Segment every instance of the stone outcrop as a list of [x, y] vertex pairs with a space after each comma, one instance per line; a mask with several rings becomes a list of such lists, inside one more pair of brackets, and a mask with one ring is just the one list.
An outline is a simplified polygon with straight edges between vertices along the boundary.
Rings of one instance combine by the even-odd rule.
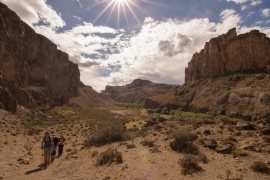
[[240, 117], [247, 120], [254, 120], [262, 118], [266, 118], [270, 116], [270, 73], [262, 73], [258, 74], [254, 74], [236, 74], [214, 78], [210, 78], [194, 81], [180, 86], [165, 94], [148, 98], [145, 102], [145, 108], [161, 108], [166, 106], [170, 109], [180, 109], [183, 111], [189, 111], [199, 113], [206, 113], [214, 115], [226, 115], [230, 117]]
[[57, 49], [57, 46], [44, 36], [37, 34], [12, 11], [9, 8], [0, 2], [0, 107], [13, 112], [16, 112], [16, 105], [18, 104], [27, 108], [42, 110], [49, 109], [57, 105], [62, 105], [67, 103], [71, 97], [79, 96], [79, 88], [85, 87], [80, 80], [80, 72], [77, 64], [75, 64], [69, 60], [68, 54]]
[[212, 39], [204, 45], [204, 49], [199, 52], [194, 54], [185, 71], [185, 82], [187, 83], [207, 77], [211, 77], [222, 76], [239, 72], [265, 72], [270, 71], [270, 39], [265, 34], [261, 33], [257, 30], [253, 30], [249, 33], [243, 34], [237, 36], [235, 27], [227, 33]]

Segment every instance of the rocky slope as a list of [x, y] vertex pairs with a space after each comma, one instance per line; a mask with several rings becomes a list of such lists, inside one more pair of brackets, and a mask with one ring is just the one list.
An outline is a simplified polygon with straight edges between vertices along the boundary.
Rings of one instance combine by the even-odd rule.
[[0, 108], [3, 108], [9, 111], [15, 112], [17, 104], [18, 104], [27, 108], [43, 110], [49, 109], [54, 106], [66, 104], [71, 97], [79, 96], [79, 88], [85, 87], [80, 80], [80, 72], [77, 64], [75, 64], [68, 59], [68, 54], [57, 49], [57, 46], [44, 36], [37, 34], [12, 11], [9, 8], [0, 2], [0, 83]]
[[258, 119], [270, 116], [270, 75], [268, 71], [270, 70], [270, 39], [263, 34], [256, 31], [252, 31], [246, 34], [236, 36], [235, 29], [232, 29], [226, 34], [210, 40], [205, 46], [205, 49], [199, 53], [195, 53], [186, 70], [186, 83], [183, 85], [164, 95], [159, 96], [147, 99], [145, 103], [145, 108], [154, 108], [166, 106], [172, 109], [180, 108], [185, 111], [189, 111], [216, 114], [223, 114], [235, 117], [243, 117], [247, 119]]
[[101, 93], [111, 98], [117, 102], [126, 103], [131, 103], [144, 104], [145, 99], [156, 95], [163, 94], [167, 92], [173, 88], [177, 86], [173, 85], [170, 85], [154, 83], [150, 81], [146, 80], [136, 79], [131, 83], [124, 86], [106, 86], [105, 90]]
[[257, 30], [253, 30], [249, 33], [243, 34], [237, 36], [236, 30], [235, 28], [228, 31], [228, 33], [212, 39], [205, 44], [204, 49], [197, 53], [194, 54], [185, 71], [185, 81], [186, 83], [207, 77], [216, 76], [221, 76], [231, 74], [237, 72], [265, 72], [270, 71], [270, 39], [265, 34], [261, 33]]

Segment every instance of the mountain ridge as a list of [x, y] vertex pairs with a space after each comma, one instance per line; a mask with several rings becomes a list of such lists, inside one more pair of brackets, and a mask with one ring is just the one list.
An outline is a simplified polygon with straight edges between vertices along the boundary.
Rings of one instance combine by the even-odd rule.
[[144, 104], [145, 99], [156, 95], [165, 93], [176, 86], [177, 85], [171, 85], [160, 83], [154, 83], [148, 80], [136, 79], [130, 83], [123, 86], [106, 86], [105, 90], [101, 93], [109, 97], [115, 101], [121, 103], [131, 103]]

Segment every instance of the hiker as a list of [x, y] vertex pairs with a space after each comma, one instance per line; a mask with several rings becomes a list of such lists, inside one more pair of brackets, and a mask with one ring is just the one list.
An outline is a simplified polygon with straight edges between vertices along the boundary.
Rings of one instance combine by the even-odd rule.
[[53, 162], [55, 158], [57, 147], [59, 142], [60, 142], [59, 138], [57, 138], [54, 134], [52, 135], [54, 144], [52, 148], [51, 158], [51, 162]]
[[51, 137], [49, 132], [46, 132], [41, 144], [41, 148], [44, 149], [44, 166], [45, 166], [49, 165], [50, 161], [51, 152], [53, 145], [53, 139]]
[[64, 134], [60, 134], [60, 139], [59, 137], [60, 142], [57, 144], [59, 145], [58, 150], [58, 156], [61, 156], [63, 151], [64, 146], [66, 142], [66, 140], [63, 135]]

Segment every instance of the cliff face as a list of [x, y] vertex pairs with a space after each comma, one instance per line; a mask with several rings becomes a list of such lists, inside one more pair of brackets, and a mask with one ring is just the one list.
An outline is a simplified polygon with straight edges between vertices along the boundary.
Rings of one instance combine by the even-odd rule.
[[150, 81], [146, 80], [136, 79], [131, 83], [124, 86], [106, 86], [105, 90], [101, 93], [109, 97], [117, 102], [126, 103], [131, 103], [144, 104], [145, 100], [146, 99], [153, 96], [163, 94], [167, 92], [177, 86], [163, 84], [153, 83]]
[[28, 108], [48, 109], [56, 105], [62, 105], [68, 102], [69, 98], [78, 95], [78, 89], [83, 85], [80, 81], [80, 73], [77, 65], [68, 60], [68, 54], [57, 49], [57, 46], [45, 37], [41, 35], [37, 34], [12, 11], [6, 6], [0, 3], [0, 99], [0, 104], [2, 108], [14, 112], [16, 111], [16, 104], [24, 106]]
[[199, 53], [195, 53], [192, 58], [185, 70], [185, 82], [188, 83], [202, 78], [220, 76], [226, 75], [238, 72], [266, 72], [270, 70], [270, 38], [266, 37], [266, 35], [256, 30], [254, 30], [248, 33], [237, 36], [235, 27], [228, 32], [228, 33], [212, 39], [206, 43], [203, 50]]
[[270, 45], [270, 40], [266, 35], [255, 30], [245, 34], [237, 36], [234, 28], [226, 34], [212, 39], [207, 43], [202, 51], [194, 54], [186, 69], [185, 84], [174, 89], [168, 93], [150, 98], [145, 101], [145, 108], [156, 108], [165, 106], [171, 109], [180, 109], [184, 111], [207, 113], [215, 115], [224, 114], [233, 117], [241, 117], [250, 120], [265, 118], [270, 116]]

